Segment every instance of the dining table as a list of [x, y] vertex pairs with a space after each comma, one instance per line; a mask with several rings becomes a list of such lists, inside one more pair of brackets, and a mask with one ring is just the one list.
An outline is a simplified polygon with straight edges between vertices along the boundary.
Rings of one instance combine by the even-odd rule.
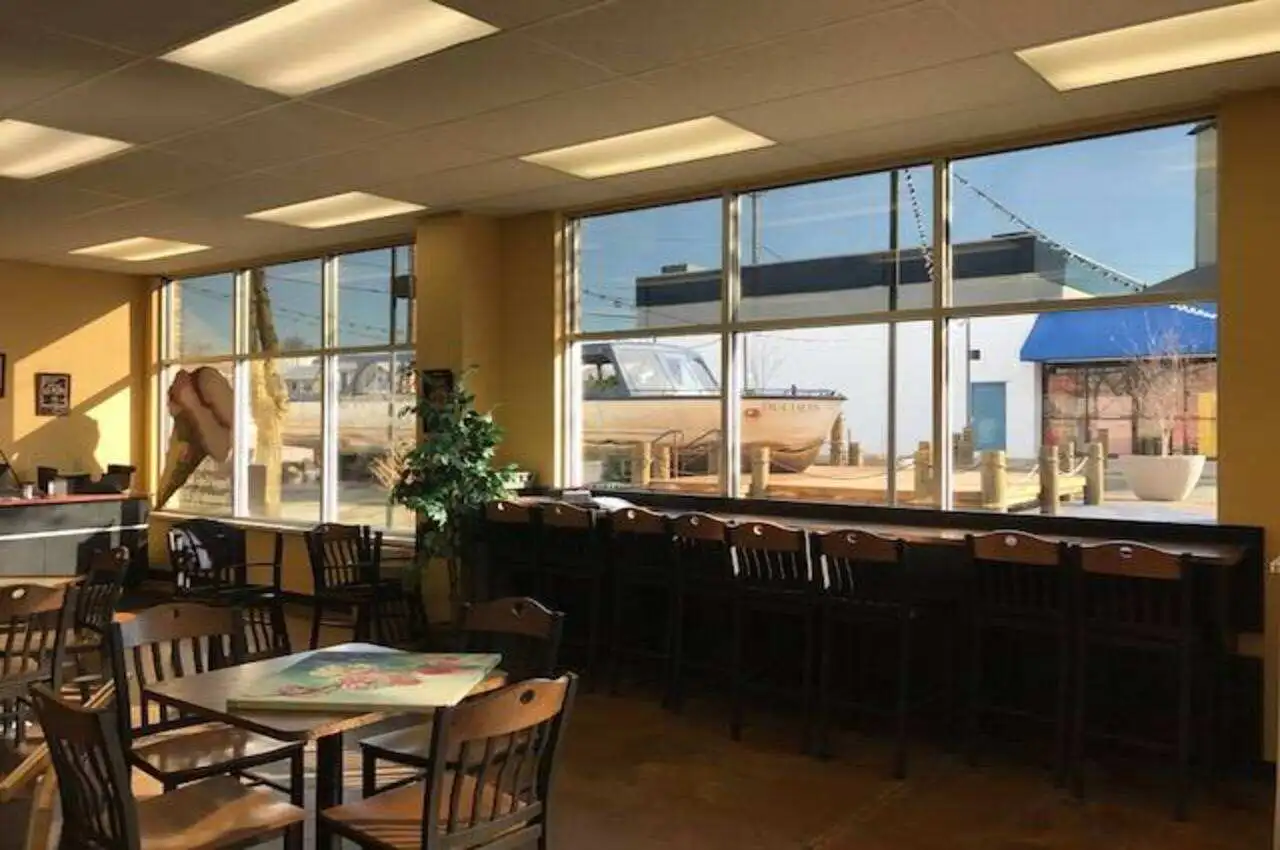
[[[150, 684], [145, 688], [146, 698], [208, 721], [228, 724], [281, 740], [311, 742], [316, 745], [315, 812], [343, 803], [343, 734], [407, 713], [402, 711], [266, 710], [239, 709], [228, 704], [228, 696], [251, 691], [252, 685], [289, 667], [316, 652], [335, 653], [402, 652], [396, 649], [368, 643], [352, 642], [252, 662]], [[505, 681], [505, 674], [496, 669], [472, 691], [472, 695], [500, 687]], [[317, 834], [317, 850], [331, 850], [335, 845], [331, 837]], [[413, 714], [430, 715], [436, 706], [420, 706]]]

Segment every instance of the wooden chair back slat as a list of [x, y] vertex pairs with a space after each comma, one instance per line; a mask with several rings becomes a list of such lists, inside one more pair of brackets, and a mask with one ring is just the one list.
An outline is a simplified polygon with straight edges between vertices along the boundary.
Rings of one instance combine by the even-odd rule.
[[730, 541], [737, 578], [744, 586], [780, 590], [800, 591], [813, 589], [811, 568], [807, 548], [807, 536], [803, 530], [787, 528], [766, 522], [749, 522], [733, 527], [730, 532]]
[[376, 643], [407, 650], [422, 649], [429, 639], [429, 627], [420, 588], [409, 588], [390, 584], [376, 593], [370, 606], [371, 632]]
[[462, 610], [456, 639], [463, 650], [475, 652], [496, 652], [502, 655], [502, 667], [511, 681], [550, 676], [556, 672], [565, 616], [563, 612], [552, 611], [534, 599], [523, 597], [512, 597], [465, 605]]
[[137, 726], [131, 725], [129, 713], [122, 709], [118, 714], [121, 738], [128, 742], [135, 734], [144, 735], [194, 723], [194, 718], [185, 718], [176, 710], [147, 698], [144, 691], [149, 685], [242, 663], [246, 654], [246, 630], [240, 609], [224, 606], [211, 606], [194, 603], [169, 603], [138, 612], [131, 620], [111, 624], [112, 673], [118, 695], [129, 695], [131, 682], [138, 695], [139, 719]]
[[1071, 557], [1068, 545], [1016, 531], [998, 531], [970, 537], [966, 541], [973, 572], [973, 601], [978, 610], [989, 615], [1035, 619], [1053, 618], [1065, 622], [1071, 603]]
[[245, 632], [245, 662], [281, 657], [291, 654], [292, 650], [285, 612], [282, 603], [276, 599], [270, 599], [247, 605], [241, 609]]
[[555, 767], [578, 680], [570, 674], [555, 680], [537, 679], [518, 683], [438, 712], [432, 734], [431, 755], [432, 769], [425, 789], [424, 812], [444, 815], [423, 817], [421, 846], [426, 850], [457, 850], [464, 847], [482, 847], [501, 836], [501, 846], [523, 846], [537, 840], [545, 828], [545, 820]]
[[55, 687], [59, 684], [66, 634], [73, 622], [79, 589], [73, 586], [52, 587], [30, 584], [16, 584], [0, 588], [0, 679], [19, 676], [26, 679], [51, 683]]
[[1193, 616], [1194, 588], [1191, 559], [1138, 543], [1110, 542], [1079, 547], [1080, 577], [1080, 616], [1086, 628], [1128, 632], [1174, 642], [1185, 638]]
[[62, 702], [46, 687], [38, 685], [32, 688], [31, 700], [45, 737], [58, 781], [62, 807], [62, 826], [61, 847], [100, 850], [138, 850], [140, 842], [135, 800], [130, 783], [130, 771], [122, 743], [115, 733], [115, 710], [73, 707]]
[[816, 548], [821, 562], [826, 594], [834, 598], [871, 603], [897, 603], [906, 601], [908, 596], [907, 563], [907, 550], [904, 541], [860, 530], [830, 531], [816, 538]]

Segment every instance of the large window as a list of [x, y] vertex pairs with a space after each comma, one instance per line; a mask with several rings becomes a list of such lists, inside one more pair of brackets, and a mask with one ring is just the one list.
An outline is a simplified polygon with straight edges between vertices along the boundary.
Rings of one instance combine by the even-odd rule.
[[[1216, 127], [1199, 122], [924, 164], [573, 221], [573, 348], [580, 380], [571, 412], [571, 478], [588, 485], [853, 503], [1150, 518], [1204, 519], [1216, 517]], [[1147, 471], [1157, 467], [1182, 481], [1152, 487]]]
[[[176, 490], [163, 507], [186, 512], [307, 523], [339, 521], [409, 530], [412, 517], [388, 505], [387, 497], [400, 458], [411, 447], [415, 434], [412, 420], [400, 414], [414, 399], [412, 251], [403, 246], [246, 269], [226, 274], [170, 281], [165, 288], [163, 397], [166, 401], [165, 454], [174, 456]], [[174, 380], [183, 372], [225, 390], [222, 410], [197, 393], [175, 401]], [[231, 435], [224, 454], [200, 444], [193, 454], [184, 447], [206, 440], [202, 430], [222, 427]], [[183, 471], [179, 455], [202, 455], [193, 473]], [[188, 411], [207, 407], [213, 418], [200, 420]], [[222, 380], [199, 370], [211, 366]]]

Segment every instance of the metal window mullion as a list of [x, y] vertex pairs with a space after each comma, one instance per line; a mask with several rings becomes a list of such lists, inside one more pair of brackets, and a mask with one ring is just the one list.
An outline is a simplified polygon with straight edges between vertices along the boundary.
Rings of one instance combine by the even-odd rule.
[[561, 282], [561, 295], [565, 310], [564, 321], [569, 335], [562, 352], [561, 384], [563, 393], [562, 414], [563, 439], [559, 473], [561, 482], [569, 487], [587, 485], [583, 455], [585, 448], [582, 429], [584, 412], [580, 362], [581, 346], [573, 337], [581, 331], [580, 294], [580, 267], [581, 229], [579, 221], [575, 219], [566, 222], [561, 261], [564, 272]]
[[738, 319], [741, 294], [740, 277], [740, 249], [738, 236], [739, 218], [739, 199], [735, 194], [726, 192], [722, 197], [722, 251], [721, 324], [719, 331], [721, 346], [721, 432], [720, 485], [722, 494], [736, 498], [741, 492], [741, 453], [740, 438], [742, 377], [744, 366], [741, 355], [741, 336], [733, 329]]
[[322, 347], [330, 350], [321, 357], [321, 433], [320, 518], [322, 522], [336, 522], [338, 517], [338, 448], [337, 431], [339, 423], [338, 408], [338, 370], [337, 355], [331, 352], [337, 345], [338, 309], [338, 260], [331, 256], [323, 259], [321, 288], [322, 310]]
[[933, 406], [933, 500], [940, 510], [950, 510], [953, 506], [952, 465], [950, 410], [947, 397], [949, 385], [949, 352], [947, 319], [944, 311], [952, 304], [952, 275], [950, 241], [950, 173], [948, 160], [940, 159], [933, 163], [934, 216], [932, 253], [935, 272], [932, 360], [933, 382], [932, 390]]
[[[886, 481], [886, 504], [894, 507], [897, 503], [897, 458], [898, 454], [897, 437], [897, 321], [891, 320], [888, 325], [886, 366], [887, 372], [887, 426], [885, 459]], [[892, 268], [893, 278], [890, 283], [889, 306], [891, 314], [897, 307], [901, 277], [900, 237], [898, 223], [899, 188], [900, 170], [894, 170], [890, 184], [891, 190], [889, 217], [890, 250], [894, 258]]]

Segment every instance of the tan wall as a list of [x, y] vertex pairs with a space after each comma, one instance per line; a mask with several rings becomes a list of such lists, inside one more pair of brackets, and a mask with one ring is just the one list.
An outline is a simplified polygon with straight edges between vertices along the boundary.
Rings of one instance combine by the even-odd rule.
[[[1277, 510], [1277, 486], [1280, 482], [1280, 456], [1274, 447], [1280, 420], [1280, 391], [1273, 365], [1280, 308], [1280, 287], [1275, 286], [1275, 240], [1280, 231], [1280, 162], [1276, 155], [1280, 129], [1280, 89], [1227, 100], [1219, 114], [1219, 256], [1220, 270], [1219, 321], [1219, 515], [1222, 522], [1263, 526], [1267, 533], [1268, 560], [1280, 554], [1280, 514]], [[1266, 581], [1265, 683], [1265, 752], [1273, 758], [1276, 742], [1277, 651], [1280, 632], [1280, 583], [1269, 574]]]
[[[140, 486], [145, 486], [148, 435], [147, 402], [150, 357], [148, 340], [150, 280], [141, 277], [0, 261], [0, 350], [7, 358], [4, 398], [0, 399], [0, 443], [24, 479], [33, 480], [36, 465], [55, 466], [65, 471], [100, 474], [109, 463], [133, 463], [140, 467]], [[35, 412], [35, 374], [39, 372], [70, 373], [73, 411], [66, 417], [36, 417]]]

